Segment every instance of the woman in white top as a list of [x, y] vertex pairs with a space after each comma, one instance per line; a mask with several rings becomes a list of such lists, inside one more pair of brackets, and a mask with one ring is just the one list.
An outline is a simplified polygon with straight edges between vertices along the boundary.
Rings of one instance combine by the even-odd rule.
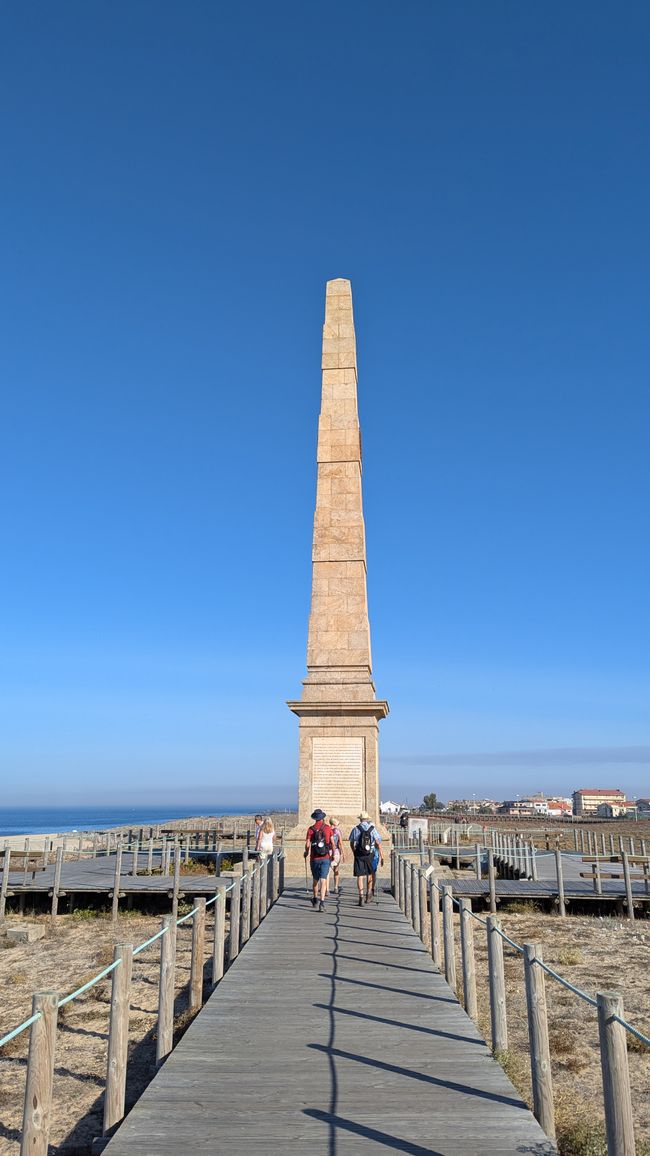
[[273, 853], [275, 832], [271, 818], [267, 817], [259, 828], [256, 843], [256, 849], [259, 853], [260, 857], [266, 858]]

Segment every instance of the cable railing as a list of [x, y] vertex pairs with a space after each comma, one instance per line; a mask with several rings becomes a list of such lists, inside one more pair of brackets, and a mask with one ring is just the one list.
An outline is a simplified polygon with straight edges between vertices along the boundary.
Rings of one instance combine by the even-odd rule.
[[[25, 1100], [20, 1156], [47, 1156], [53, 1093], [54, 1060], [58, 1011], [111, 976], [112, 986], [102, 1135], [107, 1135], [123, 1119], [125, 1107], [132, 960], [159, 940], [161, 944], [157, 1030], [156, 1062], [162, 1063], [173, 1047], [176, 946], [177, 929], [192, 920], [190, 977], [188, 983], [190, 1012], [199, 1011], [202, 1003], [204, 980], [206, 913], [208, 907], [215, 906], [211, 961], [211, 982], [214, 989], [284, 890], [284, 850], [276, 850], [271, 855], [263, 856], [229, 884], [217, 883], [213, 897], [198, 897], [190, 911], [179, 916], [176, 911], [163, 917], [161, 929], [138, 945], [116, 943], [114, 960], [90, 979], [63, 997], [55, 992], [37, 992], [32, 999], [32, 1015], [0, 1038], [0, 1050], [30, 1028]], [[226, 896], [229, 900], [230, 930], [226, 936]]]
[[470, 901], [453, 895], [453, 882], [438, 883], [435, 878], [435, 861], [426, 867], [397, 849], [391, 852], [391, 889], [400, 907], [431, 953], [434, 964], [444, 975], [453, 991], [457, 986], [455, 938], [453, 912], [456, 905], [460, 918], [463, 1005], [468, 1014], [476, 1021], [478, 1014], [472, 923], [479, 923], [486, 930], [492, 1049], [497, 1058], [508, 1051], [508, 1039], [503, 944], [507, 944], [523, 959], [526, 995], [534, 1113], [541, 1126], [551, 1139], [555, 1139], [555, 1117], [544, 976], [548, 976], [597, 1012], [608, 1156], [634, 1156], [635, 1150], [631, 1093], [625, 1034], [629, 1034], [650, 1049], [650, 1037], [625, 1018], [622, 996], [616, 992], [598, 992], [594, 996], [575, 985], [544, 962], [542, 945], [536, 942], [520, 944], [504, 931], [493, 910], [486, 918], [472, 911]]

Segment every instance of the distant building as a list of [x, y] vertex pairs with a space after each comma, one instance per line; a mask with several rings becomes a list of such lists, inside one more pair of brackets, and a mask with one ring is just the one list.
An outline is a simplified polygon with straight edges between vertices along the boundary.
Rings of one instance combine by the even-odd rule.
[[627, 815], [628, 808], [625, 803], [620, 804], [604, 802], [599, 804], [595, 812], [598, 818], [618, 818], [623, 815]]
[[573, 810], [571, 800], [564, 798], [549, 798], [547, 801], [547, 814], [551, 817], [562, 817], [571, 816]]
[[497, 813], [512, 816], [531, 816], [535, 814], [534, 808], [530, 800], [524, 799], [519, 800], [506, 800], [497, 808]]
[[636, 800], [636, 808], [639, 815], [645, 816], [650, 815], [650, 798], [640, 798]]
[[577, 816], [582, 816], [590, 814], [596, 815], [600, 806], [607, 804], [614, 808], [625, 808], [626, 800], [625, 793], [619, 789], [606, 789], [595, 788], [591, 789], [580, 789], [573, 792], [573, 813]]
[[403, 805], [389, 800], [385, 802], [380, 802], [380, 814], [397, 814], [403, 809]]

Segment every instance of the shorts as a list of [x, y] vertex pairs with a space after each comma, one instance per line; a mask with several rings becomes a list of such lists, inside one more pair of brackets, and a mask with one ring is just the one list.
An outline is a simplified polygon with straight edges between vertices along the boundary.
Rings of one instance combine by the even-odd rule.
[[313, 879], [318, 880], [327, 879], [330, 871], [331, 863], [329, 856], [321, 859], [312, 859], [310, 865]]
[[356, 856], [355, 854], [354, 859], [354, 871], [353, 873], [355, 877], [364, 876], [370, 876], [374, 873], [373, 866], [373, 859], [372, 855]]

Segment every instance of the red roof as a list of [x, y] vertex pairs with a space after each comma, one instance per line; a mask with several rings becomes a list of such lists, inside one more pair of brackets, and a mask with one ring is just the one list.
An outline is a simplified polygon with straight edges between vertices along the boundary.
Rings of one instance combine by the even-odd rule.
[[590, 795], [601, 796], [599, 795], [609, 796], [618, 795], [622, 796], [625, 794], [619, 789], [603, 789], [598, 788], [594, 789], [580, 789], [574, 792], [575, 794], [582, 795]]

